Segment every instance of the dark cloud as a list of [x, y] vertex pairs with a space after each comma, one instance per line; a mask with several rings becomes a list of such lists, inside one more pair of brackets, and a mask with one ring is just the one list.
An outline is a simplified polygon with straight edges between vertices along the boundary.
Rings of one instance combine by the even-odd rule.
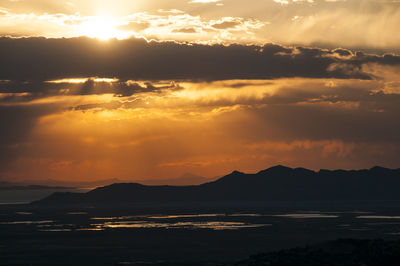
[[112, 40], [106, 42], [85, 38], [60, 39], [28, 38], [12, 39], [14, 38], [0, 38], [0, 80], [48, 80], [77, 77], [114, 77], [123, 80], [170, 80], [181, 79], [204, 80], [247, 79], [268, 79], [284, 77], [341, 78], [357, 78], [368, 79], [372, 77], [362, 71], [362, 65], [368, 63], [400, 65], [400, 57], [392, 55], [377, 56], [364, 54], [359, 52], [354, 55], [349, 51], [341, 50], [327, 50], [301, 47], [293, 48], [270, 44], [262, 46], [234, 45], [210, 45], [186, 44], [171, 42], [148, 42], [142, 39]]
[[234, 21], [226, 21], [218, 23], [212, 25], [214, 28], [219, 29], [224, 29], [233, 28], [241, 24], [240, 22]]
[[[310, 145], [325, 146], [332, 142], [339, 146], [326, 149], [345, 149], [346, 158], [329, 158], [330, 162], [351, 163], [358, 160], [359, 165], [379, 163], [399, 165], [400, 128], [397, 122], [400, 112], [400, 96], [398, 92], [398, 78], [395, 66], [400, 64], [400, 57], [392, 55], [380, 56], [340, 49], [295, 48], [272, 44], [262, 46], [181, 44], [173, 42], [147, 42], [141, 39], [99, 41], [86, 38], [62, 39], [28, 38], [22, 39], [0, 38], [0, 172], [21, 168], [14, 163], [25, 158], [47, 158], [73, 161], [75, 157], [63, 153], [70, 148], [84, 160], [91, 157], [80, 152], [86, 149], [92, 151], [92, 156], [108, 155], [110, 151], [107, 145], [122, 145], [116, 151], [126, 158], [135, 155], [139, 164], [147, 164], [142, 157], [149, 150], [148, 167], [167, 160], [184, 161], [193, 151], [192, 158], [215, 158], [208, 155], [222, 149], [221, 158], [241, 158], [243, 153], [261, 157], [265, 154], [275, 157], [267, 144], [265, 152], [259, 143], [280, 143], [303, 143], [297, 148], [283, 147], [279, 159], [291, 155], [301, 162], [309, 157], [310, 165], [321, 163], [321, 154], [300, 147]], [[70, 124], [73, 119], [92, 119], [92, 114], [105, 110], [124, 113], [122, 119], [116, 118], [95, 123]], [[49, 96], [97, 95], [114, 94], [115, 98], [79, 97], [70, 98]], [[161, 149], [158, 140], [150, 140], [138, 144], [136, 139], [161, 135], [164, 145]], [[85, 77], [81, 83], [52, 82], [48, 80]], [[180, 82], [180, 84], [160, 82], [156, 80], [183, 80], [206, 81], [201, 83]], [[88, 135], [99, 142], [95, 145], [82, 148]], [[366, 72], [365, 64], [378, 65], [373, 71]], [[209, 146], [198, 141], [209, 135]], [[384, 71], [383, 79], [365, 80], [356, 79], [372, 79]], [[114, 78], [109, 83], [95, 77]], [[256, 151], [241, 150], [248, 146], [255, 147]], [[169, 154], [176, 149], [181, 149], [181, 153]], [[349, 80], [329, 80], [329, 78], [340, 78]], [[175, 90], [182, 90], [183, 94], [175, 93]], [[290, 79], [271, 80], [285, 77]], [[208, 82], [213, 80], [228, 80], [224, 81]]]
[[197, 33], [199, 32], [194, 28], [190, 27], [191, 28], [188, 28], [175, 29], [171, 32], [175, 33], [184, 33], [188, 34]]
[[[249, 169], [257, 169], [266, 164], [275, 164], [284, 158], [292, 163], [309, 167], [369, 167], [375, 164], [381, 164], [390, 167], [398, 167], [400, 146], [400, 128], [397, 122], [400, 111], [400, 95], [385, 93], [378, 90], [382, 87], [383, 81], [292, 79], [253, 81], [249, 80], [194, 83], [181, 82], [183, 96], [172, 92], [144, 94], [139, 96], [122, 99], [87, 101], [68, 102], [67, 97], [61, 97], [66, 103], [58, 101], [48, 104], [52, 99], [38, 103], [12, 106], [11, 97], [6, 101], [10, 106], [0, 106], [0, 124], [3, 128], [0, 149], [1, 164], [0, 174], [10, 166], [13, 171], [33, 166], [23, 158], [31, 158], [36, 166], [36, 159], [47, 158], [51, 161], [47, 167], [44, 161], [43, 174], [54, 171], [51, 160], [80, 162], [86, 160], [109, 159], [117, 165], [129, 165], [126, 160], [135, 161], [138, 165], [129, 168], [150, 167], [167, 162], [197, 164], [202, 157], [207, 162], [222, 158], [240, 161], [240, 165], [248, 165]], [[75, 94], [89, 94], [104, 90], [95, 87], [105, 85], [90, 78], [86, 83], [79, 84], [80, 88], [87, 87], [83, 90], [76, 90]], [[178, 88], [180, 86], [157, 83], [139, 83], [141, 90], [158, 91], [160, 87]], [[98, 120], [93, 117], [103, 112], [121, 114], [112, 119]], [[229, 170], [237, 164], [233, 163], [226, 166]], [[31, 174], [29, 170], [25, 170], [26, 177]], [[38, 123], [38, 118], [48, 115]], [[73, 174], [85, 175], [74, 170]], [[64, 84], [51, 84], [58, 87]], [[88, 144], [83, 140], [89, 137]], [[222, 89], [224, 93], [214, 92]], [[132, 173], [125, 169], [123, 173]], [[94, 173], [100, 175], [103, 171]]]
[[0, 106], [0, 124], [1, 128], [0, 135], [0, 170], [5, 170], [10, 162], [14, 160], [24, 149], [24, 145], [29, 141], [29, 137], [38, 119], [43, 116], [50, 113], [55, 112], [60, 108], [53, 104], [46, 104], [48, 105], [32, 106]]
[[[99, 95], [104, 94], [114, 94], [115, 96], [122, 97], [132, 96], [133, 94], [143, 92], [151, 92], [160, 90], [166, 88], [172, 88], [171, 86], [163, 87], [165, 86], [159, 87], [154, 87], [151, 83], [147, 83], [142, 86], [137, 83], [131, 82], [97, 82], [94, 78], [90, 78], [82, 84], [74, 87], [76, 88], [71, 90], [66, 94], [73, 95], [91, 95], [95, 94]], [[63, 86], [67, 86], [71, 89], [71, 85], [67, 83], [64, 83]]]
[[50, 96], [65, 95], [65, 96], [78, 95], [90, 95], [113, 94], [118, 97], [123, 97], [132, 96], [133, 94], [145, 92], [158, 92], [167, 89], [179, 89], [179, 86], [173, 83], [160, 85], [147, 82], [141, 84], [131, 81], [124, 82], [120, 81], [105, 82], [107, 81], [96, 81], [96, 78], [88, 78], [87, 80], [81, 83], [57, 82], [58, 83], [42, 81], [0, 81], [0, 95], [4, 95], [0, 99], [0, 103], [7, 103], [29, 101], [39, 98]]
[[122, 25], [118, 27], [118, 29], [128, 31], [141, 31], [147, 29], [149, 26], [150, 28], [150, 23], [146, 22], [129, 22], [128, 24]]

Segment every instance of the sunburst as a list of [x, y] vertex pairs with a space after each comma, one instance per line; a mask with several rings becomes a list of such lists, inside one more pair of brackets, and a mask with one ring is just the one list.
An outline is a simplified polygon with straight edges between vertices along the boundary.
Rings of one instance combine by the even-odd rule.
[[128, 38], [131, 35], [127, 32], [118, 29], [119, 24], [117, 20], [113, 18], [102, 16], [95, 16], [87, 19], [85, 22], [81, 23], [78, 30], [81, 35], [87, 36], [92, 38], [96, 38], [102, 40], [108, 40], [113, 38], [122, 39]]

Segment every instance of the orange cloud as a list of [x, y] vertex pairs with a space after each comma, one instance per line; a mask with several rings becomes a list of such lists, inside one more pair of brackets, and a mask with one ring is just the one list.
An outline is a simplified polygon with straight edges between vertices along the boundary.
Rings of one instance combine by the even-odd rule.
[[[379, 164], [394, 167], [399, 163], [397, 154], [400, 148], [399, 129], [395, 121], [400, 111], [398, 94], [380, 94], [374, 91], [389, 83], [385, 78], [377, 80], [363, 80], [311, 79], [294, 78], [274, 80], [235, 80], [211, 82], [179, 82], [156, 91], [142, 91], [129, 96], [119, 97], [111, 94], [47, 96], [17, 100], [3, 107], [9, 113], [12, 108], [28, 108], [34, 117], [14, 115], [16, 121], [33, 121], [33, 127], [20, 131], [20, 124], [10, 125], [19, 132], [26, 132], [17, 139], [10, 134], [7, 141], [6, 154], [13, 155], [2, 168], [1, 177], [74, 179], [78, 180], [114, 178], [129, 179], [140, 179], [177, 176], [189, 172], [211, 177], [229, 172], [235, 169], [251, 172], [276, 164], [314, 168], [361, 168]], [[171, 82], [160, 82], [152, 85], [160, 87]], [[50, 109], [44, 109], [42, 114], [35, 110], [45, 107]]]

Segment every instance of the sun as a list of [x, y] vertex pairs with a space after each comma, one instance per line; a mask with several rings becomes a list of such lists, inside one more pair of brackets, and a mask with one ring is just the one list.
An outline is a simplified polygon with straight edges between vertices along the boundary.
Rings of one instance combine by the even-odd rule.
[[96, 38], [102, 40], [108, 40], [113, 38], [122, 39], [128, 38], [130, 35], [128, 32], [119, 30], [118, 28], [119, 24], [117, 20], [109, 17], [101, 16], [95, 16], [89, 18], [79, 26], [79, 34], [93, 38]]

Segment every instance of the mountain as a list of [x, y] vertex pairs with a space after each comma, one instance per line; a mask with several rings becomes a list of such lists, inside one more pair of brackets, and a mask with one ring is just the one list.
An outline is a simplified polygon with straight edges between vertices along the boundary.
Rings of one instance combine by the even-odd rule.
[[0, 185], [0, 191], [3, 190], [68, 190], [77, 189], [73, 187], [52, 186], [34, 185], [23, 186], [19, 185], [6, 185], [2, 184], [4, 185]]
[[275, 166], [254, 174], [247, 174], [235, 171], [215, 181], [193, 186], [148, 186], [136, 183], [119, 183], [97, 188], [86, 193], [71, 193], [57, 192], [36, 203], [40, 204], [105, 203], [125, 203], [159, 201], [163, 202], [170, 201], [206, 201], [229, 200], [400, 200], [400, 169], [393, 170], [381, 167], [375, 167], [363, 170], [321, 170], [317, 172], [302, 168], [291, 168], [283, 166]]
[[163, 179], [158, 179], [144, 180], [140, 182], [141, 184], [146, 185], [158, 186], [160, 185], [181, 186], [199, 185], [208, 182], [213, 181], [218, 177], [212, 178], [208, 178], [196, 175], [190, 173], [186, 173], [177, 178]]
[[160, 185], [187, 186], [194, 185], [199, 185], [208, 182], [213, 181], [219, 177], [208, 178], [193, 174], [189, 173], [186, 173], [177, 178], [157, 179], [149, 179], [137, 181], [117, 179], [109, 179], [89, 181], [69, 181], [48, 179], [38, 180], [27, 180], [16, 182], [6, 182], [0, 181], [0, 188], [5, 187], [29, 187], [34, 186], [53, 187], [57, 188], [62, 187], [72, 188], [70, 187], [81, 188], [93, 188], [101, 186], [105, 186], [110, 185], [115, 183], [136, 182], [145, 185], [153, 185], [151, 186]]
[[12, 182], [0, 181], [0, 188], [7, 187], [16, 186], [20, 185], [20, 183]]
[[13, 184], [15, 185], [22, 186], [37, 186], [58, 187], [66, 187], [87, 188], [93, 188], [95, 187], [108, 185], [119, 182], [123, 182], [119, 179], [109, 179], [90, 181], [66, 181], [62, 180], [46, 179], [40, 179], [36, 180], [26, 180], [18, 182], [14, 182]]

